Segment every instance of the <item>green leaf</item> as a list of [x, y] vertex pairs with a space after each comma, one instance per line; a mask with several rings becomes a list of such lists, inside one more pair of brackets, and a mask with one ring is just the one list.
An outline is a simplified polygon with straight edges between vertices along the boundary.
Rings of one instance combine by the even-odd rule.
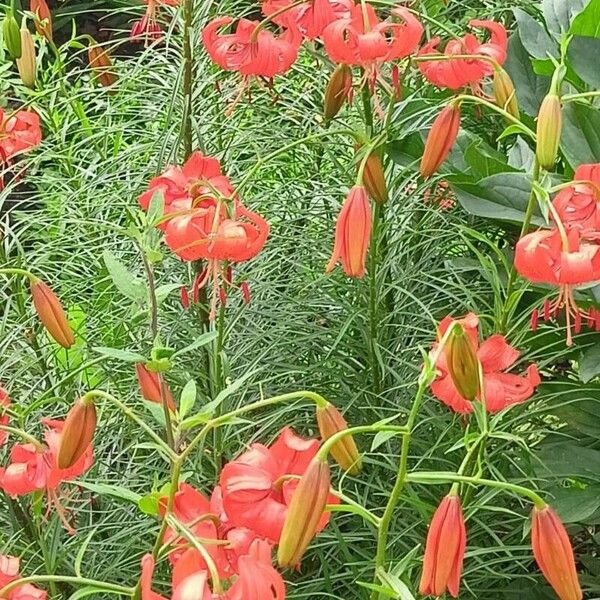
[[583, 383], [587, 383], [600, 375], [600, 343], [596, 344], [583, 350], [579, 362], [579, 377]]
[[88, 597], [93, 596], [100, 598], [110, 594], [111, 595], [122, 596], [122, 593], [112, 590], [108, 590], [102, 587], [89, 585], [79, 589], [69, 596], [69, 600], [77, 600]]
[[590, 85], [600, 89], [600, 69], [598, 66], [598, 62], [600, 54], [600, 38], [584, 37], [576, 35], [570, 42], [568, 50], [568, 58], [573, 69], [581, 79]]
[[116, 485], [99, 483], [93, 483], [85, 481], [81, 481], [77, 480], [77, 485], [101, 495], [106, 495], [114, 497], [137, 505], [141, 497], [141, 495], [124, 487]]
[[390, 431], [378, 431], [374, 437], [371, 446], [371, 452], [375, 451], [378, 448], [383, 444], [394, 437], [401, 434], [400, 432]]
[[600, 485], [593, 485], [584, 488], [572, 486], [567, 488], [563, 487], [551, 490], [553, 496], [552, 505], [559, 515], [564, 523], [570, 523], [585, 522], [591, 517], [600, 509]]
[[510, 149], [508, 153], [508, 163], [515, 168], [526, 172], [530, 172], [534, 163], [535, 153], [534, 151], [521, 136], [516, 138], [514, 145]]
[[574, 170], [579, 164], [600, 162], [600, 111], [586, 103], [571, 102], [564, 107], [563, 114], [564, 123], [561, 139], [561, 149], [566, 159]]
[[558, 36], [569, 31], [572, 22], [576, 15], [580, 13], [586, 6], [589, 0], [542, 0], [542, 11], [549, 30]]
[[154, 516], [159, 515], [159, 500], [160, 494], [154, 493], [141, 497], [138, 501], [138, 507], [140, 511], [147, 515]]
[[[531, 192], [531, 181], [529, 176], [523, 173], [501, 173], [485, 178], [475, 184], [466, 183], [449, 179], [451, 186], [463, 208], [472, 214], [489, 218], [517, 222], [522, 222]], [[543, 221], [540, 216], [535, 216], [533, 220], [534, 224], [542, 225]]]
[[513, 34], [509, 39], [508, 50], [508, 55], [504, 67], [509, 74], [514, 84], [520, 107], [524, 112], [531, 116], [536, 116], [542, 101], [548, 90], [550, 85], [550, 78], [539, 76], [534, 72], [529, 54], [523, 45], [520, 38], [517, 34]]
[[110, 251], [106, 250], [103, 253], [103, 259], [113, 283], [120, 293], [132, 300], [140, 302], [145, 300], [146, 296], [146, 287], [143, 282], [131, 274], [123, 263], [116, 258]]
[[187, 382], [183, 389], [181, 393], [179, 405], [179, 413], [182, 418], [192, 409], [196, 400], [197, 395], [196, 382], [192, 379]]
[[163, 303], [166, 298], [175, 290], [181, 289], [181, 285], [176, 283], [171, 284], [166, 284], [159, 286], [156, 290], [156, 295], [157, 301], [159, 305]]
[[600, 38], [600, 0], [590, 0], [585, 9], [576, 16], [571, 25], [569, 33], [574, 35]]
[[521, 42], [526, 50], [532, 57], [540, 59], [547, 59], [549, 55], [558, 58], [559, 54], [556, 42], [552, 39], [543, 26], [531, 16], [520, 8], [514, 8], [513, 13], [517, 22], [519, 35]]
[[93, 351], [103, 355], [123, 362], [136, 363], [146, 363], [146, 358], [142, 355], [132, 351], [114, 348], [104, 347], [94, 347]]
[[172, 356], [174, 358], [181, 355], [197, 349], [210, 343], [215, 340], [217, 336], [217, 332], [207, 332], [197, 337], [196, 340], [189, 345], [175, 352]]
[[545, 468], [541, 472], [546, 476], [550, 475], [556, 478], [572, 478], [576, 477], [598, 483], [600, 483], [600, 450], [597, 450], [582, 446], [574, 442], [570, 442], [549, 443], [544, 445], [539, 453], [539, 457]]
[[395, 574], [387, 572], [383, 568], [378, 568], [376, 572], [377, 576], [382, 583], [393, 591], [395, 595], [394, 597], [400, 600], [415, 600], [415, 598], [406, 584]]

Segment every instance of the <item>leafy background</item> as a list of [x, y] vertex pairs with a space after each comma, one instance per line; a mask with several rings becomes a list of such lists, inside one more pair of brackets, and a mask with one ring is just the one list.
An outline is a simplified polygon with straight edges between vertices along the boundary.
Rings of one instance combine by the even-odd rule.
[[[323, 90], [332, 67], [305, 49], [290, 75], [276, 81], [277, 102], [268, 91], [254, 88], [251, 102], [242, 102], [229, 120], [222, 116], [236, 82], [212, 67], [195, 36], [194, 133], [197, 147], [220, 157], [233, 182], [239, 182], [260, 158], [294, 140], [308, 139], [261, 167], [243, 194], [247, 204], [267, 215], [273, 229], [266, 250], [239, 272], [251, 281], [252, 304], [232, 298], [227, 311], [226, 365], [232, 386], [228, 406], [293, 389], [314, 389], [335, 402], [355, 425], [407, 413], [421, 361], [420, 348], [430, 345], [437, 319], [472, 311], [481, 315], [487, 335], [491, 332], [527, 196], [532, 150], [525, 139], [511, 134], [496, 142], [505, 127], [494, 115], [469, 113], [457, 148], [442, 171], [459, 203], [448, 211], [425, 199], [431, 191], [415, 174], [424, 133], [446, 95], [423, 86], [416, 76], [406, 77], [404, 100], [397, 106], [386, 161], [391, 191], [385, 222], [386, 254], [378, 281], [380, 324], [374, 354], [369, 352], [373, 332], [366, 311], [368, 281], [347, 281], [340, 272], [325, 276], [323, 269], [331, 248], [333, 219], [354, 176], [352, 142], [334, 131], [358, 123], [358, 108], [347, 109], [325, 138], [320, 115]], [[27, 265], [50, 281], [66, 304], [77, 329], [77, 346], [67, 354], [56, 349], [36, 326], [26, 292], [16, 280], [1, 283], [0, 376], [22, 416], [22, 425], [35, 432], [39, 415], [61, 417], [77, 394], [96, 385], [109, 390], [151, 419], [157, 418], [139, 398], [131, 365], [94, 350], [106, 347], [148, 353], [150, 343], [138, 280], [144, 281], [139, 252], [122, 230], [138, 220], [136, 199], [150, 178], [178, 159], [182, 111], [180, 16], [167, 11], [165, 42], [145, 49], [127, 43], [127, 30], [143, 9], [133, 1], [56, 2], [58, 34], [65, 51], [65, 69], [41, 55], [38, 90], [23, 89], [7, 58], [1, 56], [0, 92], [4, 105], [32, 104], [41, 115], [46, 135], [41, 149], [30, 155], [26, 180], [1, 192], [3, 264]], [[600, 597], [599, 527], [600, 519], [600, 344], [596, 333], [581, 333], [573, 350], [566, 350], [563, 332], [552, 326], [529, 331], [529, 313], [548, 290], [533, 290], [524, 296], [510, 324], [509, 341], [523, 351], [521, 366], [536, 361], [546, 381], [532, 401], [499, 417], [506, 435], [492, 440], [487, 457], [492, 476], [542, 486], [570, 528], [588, 598]], [[141, 441], [140, 431], [108, 407], [102, 409], [94, 470], [73, 493], [79, 535], [69, 538], [54, 519], [40, 530], [58, 572], [131, 584], [138, 575], [140, 557], [153, 543], [157, 520], [139, 509], [138, 500], [166, 481], [164, 466]], [[436, 35], [440, 21], [460, 35], [471, 18], [499, 18], [512, 30], [507, 68], [516, 85], [520, 106], [531, 126], [546, 90], [561, 35], [570, 34], [568, 86], [575, 92], [599, 88], [600, 0], [515, 0], [420, 1], [418, 8], [427, 15], [427, 36]], [[510, 497], [484, 490], [474, 493], [467, 507], [469, 538], [462, 597], [529, 600], [553, 597], [532, 564], [528, 535], [527, 507]], [[289, 575], [289, 598], [366, 598], [369, 592], [356, 583], [370, 581], [375, 535], [357, 516], [339, 515], [315, 543], [300, 573]], [[413, 590], [419, 574], [419, 550], [431, 514], [446, 489], [412, 487], [397, 510], [390, 538], [391, 571]], [[432, 398], [426, 402], [410, 460], [413, 467], [449, 470], [459, 465], [465, 423]], [[160, 324], [163, 340], [177, 349], [191, 345], [203, 331], [197, 317], [183, 312], [176, 289], [193, 277], [187, 267], [166, 253], [157, 271], [163, 297]], [[396, 471], [399, 440], [360, 440], [367, 468], [359, 478], [343, 477], [344, 492], [377, 511], [383, 506]], [[568, 105], [561, 147], [565, 181], [581, 162], [600, 162], [600, 112], [593, 101]], [[223, 454], [232, 458], [253, 440], [269, 441], [284, 423], [307, 435], [315, 432], [311, 412], [297, 406], [278, 409], [225, 431]], [[94, 84], [87, 69], [85, 50], [72, 40], [72, 23], [111, 45], [120, 81], [114, 95]], [[21, 555], [26, 574], [45, 570], [39, 547], [15, 521], [15, 505], [2, 498], [1, 551]], [[203, 348], [184, 353], [169, 378], [178, 393], [191, 378], [197, 382], [196, 412], [213, 397]], [[196, 1], [195, 31], [215, 15], [257, 13], [251, 0]], [[198, 455], [185, 476], [206, 491], [215, 483], [215, 466], [210, 456]], [[106, 251], [131, 273], [120, 276], [106, 265]], [[373, 384], [374, 363], [383, 374], [383, 386]], [[40, 511], [40, 505], [23, 503], [24, 510]], [[587, 298], [600, 300], [600, 292], [593, 288]], [[400, 586], [397, 597], [411, 598]]]

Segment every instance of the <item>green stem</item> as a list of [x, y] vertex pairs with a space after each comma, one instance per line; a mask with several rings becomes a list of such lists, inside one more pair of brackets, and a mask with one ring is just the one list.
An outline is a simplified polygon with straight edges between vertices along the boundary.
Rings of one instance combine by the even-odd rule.
[[[52, 562], [47, 544], [39, 525], [35, 527], [38, 545], [42, 553], [45, 567], [48, 575], [54, 575], [54, 566]], [[52, 598], [58, 598], [58, 591], [57, 582], [51, 580], [48, 582], [50, 590], [50, 594]], [[1, 593], [0, 597], [3, 597]]]
[[11, 275], [18, 275], [26, 277], [33, 283], [39, 279], [34, 275], [28, 271], [23, 269], [17, 268], [0, 268], [0, 274]]
[[20, 429], [9, 426], [4, 425], [0, 425], [0, 431], [1, 431], [16, 435], [28, 443], [34, 445], [37, 451], [43, 451], [43, 447], [41, 443], [33, 436]]
[[568, 102], [575, 101], [582, 99], [588, 98], [592, 98], [600, 96], [600, 90], [592, 91], [574, 94], [568, 94], [561, 96], [561, 102], [564, 104]]
[[[214, 370], [213, 379], [216, 384], [216, 388], [213, 393], [213, 397], [220, 393], [224, 386], [224, 379], [222, 353], [224, 349], [225, 335], [225, 306], [221, 305], [216, 323], [217, 337], [214, 341], [214, 356], [213, 360], [214, 366]], [[222, 440], [220, 427], [213, 430], [213, 459], [218, 472], [222, 468], [223, 464], [222, 447]], [[218, 417], [223, 414], [224, 406], [220, 404], [214, 413]]]
[[[499, 324], [499, 333], [502, 334], [506, 332], [509, 318], [512, 313], [511, 306], [512, 296], [517, 279], [517, 273], [513, 262], [509, 273], [506, 290], [506, 299], [500, 315]], [[541, 170], [538, 160], [535, 158], [532, 177], [532, 189], [528, 201], [524, 218], [519, 237], [522, 238], [529, 230], [537, 200], [535, 192], [535, 184], [539, 181]]]
[[184, 62], [183, 66], [184, 72], [183, 80], [184, 108], [183, 128], [182, 133], [184, 152], [184, 159], [187, 159], [192, 154], [193, 148], [193, 68], [194, 70], [192, 44], [191, 40], [193, 21], [193, 13], [194, 4], [193, 0], [184, 0], [183, 9], [184, 20], [183, 43]]

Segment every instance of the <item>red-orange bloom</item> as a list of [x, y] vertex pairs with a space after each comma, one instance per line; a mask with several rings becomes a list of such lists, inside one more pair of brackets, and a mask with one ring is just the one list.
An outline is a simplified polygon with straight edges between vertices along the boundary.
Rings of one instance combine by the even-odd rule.
[[327, 53], [334, 62], [363, 67], [370, 82], [376, 79], [378, 70], [381, 64], [408, 56], [415, 50], [423, 34], [423, 27], [420, 22], [408, 9], [401, 7], [392, 10], [392, 15], [401, 19], [402, 23], [380, 20], [372, 6], [367, 4], [364, 11], [360, 3], [350, 7], [350, 16], [333, 21], [323, 32], [323, 40]]
[[[5, 426], [9, 425], [10, 419], [9, 414], [5, 411], [11, 406], [11, 402], [7, 392], [4, 388], [0, 387], [0, 425]], [[0, 430], [0, 446], [3, 446], [6, 442], [8, 438], [8, 432]]]
[[[0, 588], [4, 587], [10, 583], [23, 577], [19, 574], [20, 559], [16, 557], [0, 554]], [[47, 596], [47, 592], [36, 587], [31, 584], [24, 584], [12, 589], [6, 596], [7, 600], [46, 600]]]
[[584, 237], [579, 229], [564, 230], [561, 224], [561, 229], [540, 230], [526, 235], [516, 244], [514, 264], [520, 275], [533, 282], [558, 286], [560, 291], [558, 299], [552, 303], [548, 302], [544, 304], [543, 316], [545, 320], [556, 317], [560, 311], [564, 309], [567, 325], [567, 344], [572, 345], [572, 332], [579, 333], [584, 319], [591, 326], [597, 326], [600, 321], [600, 315], [594, 310], [587, 311], [580, 308], [574, 298], [574, 289], [583, 284], [600, 280], [600, 246]]
[[562, 522], [551, 507], [547, 506], [541, 508], [534, 507], [532, 517], [532, 546], [535, 559], [544, 576], [561, 600], [581, 600], [583, 596], [578, 579], [573, 550], [568, 535]]
[[334, 249], [330, 260], [326, 267], [326, 272], [331, 272], [339, 261], [345, 273], [350, 277], [363, 277], [365, 272], [365, 263], [370, 241], [370, 237], [372, 224], [371, 209], [366, 189], [362, 186], [354, 186], [350, 191], [341, 210], [336, 224]]
[[59, 344], [65, 348], [70, 348], [75, 342], [74, 335], [63, 307], [59, 299], [49, 286], [38, 278], [31, 281], [30, 289], [34, 307], [40, 320], [51, 337]]
[[420, 165], [420, 171], [422, 176], [426, 178], [434, 174], [447, 158], [455, 142], [459, 132], [460, 126], [461, 114], [459, 105], [454, 102], [444, 107], [433, 123], [426, 140], [423, 154]]
[[[352, 0], [307, 0], [307, 1], [279, 14], [273, 18], [273, 22], [284, 27], [298, 29], [302, 35], [308, 39], [313, 39], [319, 37], [327, 26], [336, 20], [349, 17], [353, 6]], [[270, 16], [293, 4], [292, 0], [265, 0], [262, 6], [262, 11], [266, 16]]]
[[31, 149], [39, 145], [42, 139], [39, 116], [35, 112], [22, 110], [7, 114], [0, 107], [0, 190], [3, 186], [3, 178], [1, 172], [5, 165], [9, 167], [14, 157]]
[[441, 596], [447, 591], [452, 597], [458, 597], [466, 543], [466, 529], [459, 496], [450, 494], [443, 499], [433, 516], [427, 536], [422, 576], [420, 581], [419, 592], [423, 595]]
[[30, 11], [36, 15], [37, 19], [35, 22], [35, 27], [37, 32], [51, 41], [53, 37], [52, 26], [52, 15], [46, 0], [30, 0]]
[[291, 28], [277, 35], [259, 26], [259, 22], [246, 19], [239, 19], [234, 33], [225, 34], [219, 33], [221, 29], [230, 25], [234, 22], [234, 18], [225, 16], [214, 19], [202, 30], [202, 37], [204, 45], [212, 61], [223, 69], [229, 71], [238, 71], [243, 77], [254, 76], [272, 78], [288, 71], [296, 60], [302, 38], [297, 28]]
[[[161, 380], [158, 373], [150, 371], [140, 362], [135, 365], [136, 374], [141, 394], [144, 400], [158, 404], [162, 403], [161, 384]], [[168, 407], [174, 413], [176, 408], [170, 389], [167, 383], [163, 380], [164, 391]]]
[[[531, 364], [524, 376], [505, 373], [517, 360], [520, 355], [519, 351], [509, 345], [502, 335], [493, 335], [479, 345], [479, 319], [475, 314], [470, 313], [458, 320], [477, 351], [477, 356], [483, 371], [483, 379], [486, 407], [489, 412], [494, 413], [513, 405], [524, 402], [533, 395], [535, 388], [541, 382], [536, 366]], [[471, 403], [460, 395], [449, 373], [446, 354], [442, 351], [436, 365], [438, 376], [431, 386], [432, 393], [454, 411], [463, 414], [470, 414], [473, 409]], [[443, 336], [454, 319], [449, 316], [441, 321], [438, 328], [439, 336]]]
[[[445, 59], [436, 60], [419, 61], [419, 68], [427, 80], [439, 87], [457, 90], [468, 85], [475, 86], [485, 77], [493, 74], [493, 68], [489, 61], [480, 59]], [[447, 43], [443, 54], [447, 57], [455, 55], [482, 55], [490, 57], [500, 66], [505, 62], [507, 53], [507, 31], [501, 24], [494, 21], [478, 20], [471, 20], [469, 26], [488, 30], [491, 34], [491, 40], [484, 44], [472, 34], [468, 34], [458, 40], [452, 40]], [[437, 50], [441, 38], [435, 37], [426, 44], [418, 53], [418, 57], [428, 57], [442, 54]]]
[[144, 40], [146, 43], [151, 40], [160, 40], [163, 34], [162, 30], [157, 21], [157, 10], [159, 5], [177, 6], [180, 0], [142, 0], [147, 6], [145, 14], [141, 19], [135, 22], [131, 30], [130, 36], [133, 41], [140, 41]]

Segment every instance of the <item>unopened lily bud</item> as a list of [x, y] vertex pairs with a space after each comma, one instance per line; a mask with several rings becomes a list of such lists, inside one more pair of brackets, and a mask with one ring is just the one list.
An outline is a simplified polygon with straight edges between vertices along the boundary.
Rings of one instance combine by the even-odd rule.
[[112, 69], [113, 69], [113, 64], [107, 50], [96, 44], [88, 46], [88, 56], [90, 68], [95, 72], [97, 81], [104, 87], [111, 87], [117, 80], [117, 76]]
[[330, 491], [330, 471], [328, 463], [317, 456], [310, 463], [293, 494], [283, 528], [278, 549], [278, 563], [280, 567], [296, 567], [300, 562], [303, 555], [317, 531], [318, 525], [325, 511]]
[[333, 73], [326, 88], [324, 102], [324, 117], [327, 121], [333, 119], [341, 109], [350, 94], [352, 87], [352, 70], [347, 64], [339, 64]]
[[97, 422], [96, 409], [93, 399], [83, 398], [79, 398], [74, 404], [70, 410], [65, 421], [62, 429], [57, 457], [57, 466], [61, 469], [66, 469], [72, 467], [86, 452], [93, 440]]
[[493, 89], [495, 100], [497, 105], [505, 110], [515, 118], [519, 118], [519, 107], [513, 82], [509, 75], [503, 68], [500, 67], [494, 71], [493, 84]]
[[[135, 366], [139, 387], [143, 398], [147, 401], [160, 404], [162, 403], [161, 384], [161, 380], [159, 374], [148, 370], [144, 364], [138, 363]], [[170, 389], [166, 382], [163, 381], [164, 391], [168, 408], [173, 412], [176, 410]]]
[[426, 140], [423, 156], [421, 161], [420, 170], [422, 176], [426, 178], [434, 174], [444, 161], [445, 161], [453, 146], [458, 134], [460, 126], [460, 105], [453, 103], [445, 107], [440, 113], [433, 123]]
[[383, 165], [380, 155], [376, 151], [370, 153], [366, 161], [363, 176], [363, 183], [370, 197], [379, 204], [383, 203], [387, 201], [389, 196], [385, 176]]
[[44, 36], [47, 40], [52, 41], [53, 37], [52, 24], [52, 15], [46, 0], [30, 0], [30, 9], [36, 16], [35, 22], [34, 22], [36, 30], [38, 34]]
[[[340, 467], [353, 475], [357, 475], [360, 471], [362, 466], [362, 461], [353, 437], [350, 435], [346, 435], [331, 448], [331, 454]], [[332, 403], [327, 403], [326, 407], [317, 407], [316, 414], [319, 431], [322, 439], [327, 440], [337, 433], [348, 429], [348, 424], [337, 408]]]
[[30, 289], [34, 307], [42, 323], [51, 337], [59, 344], [65, 348], [70, 348], [75, 342], [74, 334], [70, 326], [64, 309], [59, 299], [47, 284], [36, 278], [31, 281]]
[[541, 167], [547, 170], [553, 169], [555, 164], [558, 152], [562, 128], [562, 120], [561, 101], [559, 96], [554, 93], [549, 93], [544, 99], [542, 103], [538, 114], [537, 129], [537, 140], [536, 153], [537, 159]]
[[480, 386], [479, 377], [479, 363], [473, 343], [460, 323], [455, 322], [452, 326], [453, 328], [445, 347], [445, 354], [448, 371], [457, 390], [462, 397], [469, 401], [473, 401], [478, 395]]
[[36, 76], [36, 52], [33, 37], [27, 28], [22, 28], [20, 31], [21, 49], [21, 57], [16, 60], [17, 67], [21, 80], [25, 86], [32, 88], [35, 86]]
[[21, 36], [19, 26], [11, 10], [9, 11], [4, 19], [2, 29], [4, 44], [6, 49], [12, 58], [16, 59], [20, 58], [22, 53], [21, 42]]

